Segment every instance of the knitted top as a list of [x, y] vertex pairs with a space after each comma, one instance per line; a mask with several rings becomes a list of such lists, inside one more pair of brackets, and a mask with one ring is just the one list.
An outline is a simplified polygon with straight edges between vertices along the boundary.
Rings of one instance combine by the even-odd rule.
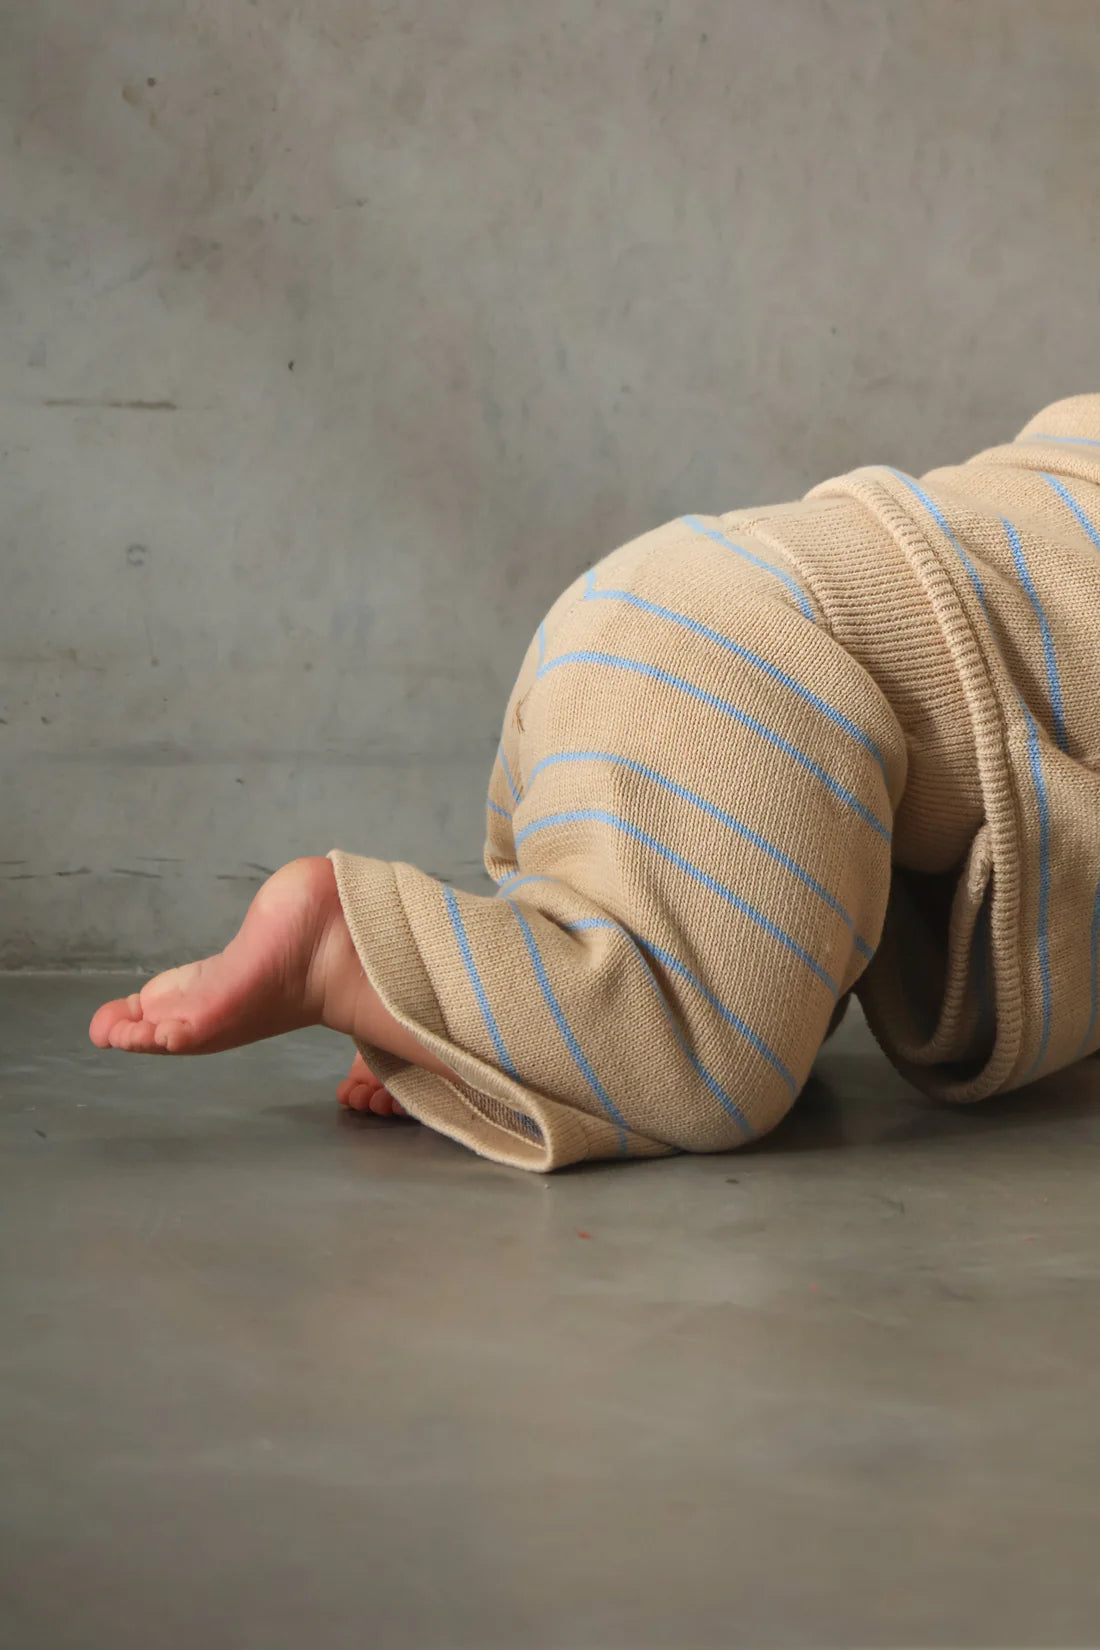
[[726, 1149], [767, 1131], [793, 1103], [844, 996], [855, 988], [884, 1051], [920, 1089], [948, 1100], [973, 1101], [1062, 1067], [1097, 1046], [1097, 943], [1100, 924], [1100, 706], [1093, 669], [1100, 614], [1100, 394], [1051, 406], [1012, 443], [917, 480], [885, 467], [861, 470], [819, 487], [799, 504], [672, 523], [610, 555], [560, 597], [532, 642], [513, 693], [490, 786], [486, 864], [500, 888], [496, 899], [457, 892], [411, 867], [333, 851], [343, 909], [365, 970], [390, 1010], [457, 1074], [451, 1082], [363, 1045], [364, 1057], [411, 1113], [493, 1159], [538, 1170], [593, 1157]]

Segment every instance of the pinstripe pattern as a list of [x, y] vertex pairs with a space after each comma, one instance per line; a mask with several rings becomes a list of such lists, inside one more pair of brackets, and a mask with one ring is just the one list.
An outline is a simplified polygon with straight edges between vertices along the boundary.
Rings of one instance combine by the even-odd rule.
[[840, 987], [791, 934], [730, 888], [628, 820], [602, 810], [579, 809], [536, 819], [517, 832], [515, 838], [517, 846], [537, 832], [577, 823], [595, 823], [611, 827], [638, 842], [746, 916], [754, 925], [792, 953], [808, 971], [823, 983], [835, 999]]
[[875, 743], [851, 719], [778, 666], [691, 617], [666, 608], [627, 591], [595, 588], [594, 574], [590, 574], [585, 593], [585, 600], [605, 599], [620, 602], [684, 628], [724, 649], [763, 673], [790, 692], [812, 704], [821, 714], [841, 728], [868, 750], [885, 776], [885, 759]]
[[1043, 478], [1055, 493], [1062, 501], [1095, 546], [1100, 550], [1100, 532], [1062, 481], [1054, 475], [1044, 473]]
[[783, 866], [837, 915], [853, 935], [856, 948], [868, 962], [873, 954], [872, 946], [856, 933], [852, 917], [826, 888], [790, 855], [731, 815], [687, 788], [676, 783], [644, 764], [607, 752], [568, 751], [555, 753], [540, 760], [531, 771], [528, 781], [528, 792], [539, 773], [549, 767], [564, 763], [597, 761], [628, 769], [658, 785], [719, 822]]
[[547, 661], [538, 674], [540, 679], [552, 670], [567, 665], [588, 665], [629, 672], [648, 677], [716, 709], [753, 732], [766, 742], [789, 757], [814, 776], [827, 790], [880, 835], [889, 840], [890, 826], [878, 818], [866, 804], [806, 752], [731, 702], [725, 701], [679, 676], [642, 661], [606, 653], [585, 650], [560, 655]]
[[498, 749], [498, 760], [503, 771], [514, 801], [518, 804], [521, 799], [520, 792], [513, 778], [503, 747], [503, 742]]
[[628, 1154], [628, 1134], [625, 1119], [589, 1061], [552, 986], [531, 927], [519, 906], [512, 901], [508, 901], [517, 919], [539, 988], [573, 1060], [593, 1094], [613, 1121], [618, 1132], [620, 1153]]
[[1054, 435], [1035, 432], [1031, 432], [1025, 437], [1018, 438], [1020, 442], [1027, 441], [1038, 441], [1074, 445], [1085, 445], [1095, 447], [1100, 447], [1100, 439], [1080, 436], [1066, 435]]
[[889, 471], [910, 490], [948, 539], [955, 551], [978, 597], [984, 615], [989, 619], [989, 611], [985, 587], [971, 557], [959, 540], [941, 507], [915, 479], [897, 470]]
[[452, 889], [444, 885], [443, 896], [465, 970], [469, 979], [494, 1050], [501, 1067], [508, 1075], [518, 1080], [519, 1075], [508, 1052], [474, 961], [470, 945], [461, 916], [457, 900]]
[[751, 1138], [753, 1131], [736, 1102], [726, 1091], [697, 1055], [678, 1025], [674, 1013], [663, 995], [660, 985], [647, 965], [641, 945], [619, 925], [603, 918], [586, 918], [563, 925], [570, 932], [583, 932], [601, 929], [619, 934], [633, 949], [652, 984], [658, 1001], [667, 1019], [672, 1034], [683, 1050], [693, 1069], [726, 1112], [734, 1119], [745, 1138]]
[[691, 515], [683, 518], [684, 522], [695, 532], [727, 549], [747, 563], [766, 572], [783, 584], [794, 598], [803, 616], [812, 622], [816, 621], [814, 609], [803, 588], [794, 577], [768, 559], [748, 551], [740, 544], [730, 539], [717, 528], [704, 524], [697, 516]]
[[[1052, 994], [1049, 951], [1050, 827], [1049, 805], [1037, 724], [1019, 690], [1015, 695], [1026, 724], [1027, 763], [1037, 811], [1038, 906], [1035, 939], [1035, 950], [1041, 1002], [1038, 1048], [1021, 1081], [1027, 1082], [1036, 1075], [1046, 1056], [1050, 1036], [1052, 1013]], [[1049, 624], [1025, 560], [1018, 532], [1005, 518], [1001, 517], [1015, 568], [1040, 625], [1049, 684], [1053, 685], [1056, 697], [1051, 699], [1051, 711], [1058, 727], [1060, 748], [1065, 749], [1065, 734], [1060, 685]], [[916, 482], [898, 472], [892, 472], [914, 492], [952, 544], [967, 571], [991, 631], [992, 623], [985, 588], [972, 562], [936, 504]]]
[[[856, 988], [877, 1036], [904, 1073], [930, 1093], [965, 1101], [1021, 1084], [1093, 1048], [1100, 1019], [1100, 525], [1100, 395], [1051, 407], [1012, 445], [920, 481], [889, 467], [831, 481], [798, 512], [769, 514], [767, 543], [694, 516], [614, 553], [576, 583], [540, 626], [507, 711], [487, 811], [493, 898], [458, 892], [411, 868], [334, 851], [343, 908], [365, 969], [404, 1023], [445, 1049], [462, 1089], [365, 1050], [409, 1110], [487, 1155], [536, 1170], [589, 1158], [728, 1149], [769, 1130], [801, 1090], [840, 996]], [[949, 874], [934, 856], [940, 818], [974, 844]], [[924, 913], [891, 890], [922, 887], [918, 873], [957, 879]], [[898, 882], [891, 851], [918, 877]], [[881, 684], [902, 684], [893, 704]]]
[[[623, 935], [644, 957], [648, 956], [668, 970], [676, 978], [690, 985], [727, 1026], [732, 1028], [781, 1078], [793, 1099], [796, 1094], [798, 1085], [793, 1075], [774, 1050], [736, 1014], [713, 994], [682, 961], [644, 938], [605, 918], [585, 918], [563, 924], [570, 932], [583, 932], [594, 928], [611, 929]], [[515, 891], [527, 884], [553, 881], [554, 879], [529, 875], [507, 879], [501, 886], [501, 893]]]
[[1058, 746], [1063, 751], [1067, 751], [1067, 742], [1061, 686], [1051, 628], [1043, 605], [1039, 597], [1024, 556], [1018, 531], [1010, 522], [1001, 518], [1011, 547], [1015, 567], [1035, 613], [1041, 635], [1050, 707]]

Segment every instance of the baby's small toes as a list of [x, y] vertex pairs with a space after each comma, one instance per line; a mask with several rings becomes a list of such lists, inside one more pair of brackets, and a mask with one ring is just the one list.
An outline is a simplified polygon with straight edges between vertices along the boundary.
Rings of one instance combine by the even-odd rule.
[[379, 1091], [376, 1085], [357, 1082], [353, 1080], [347, 1080], [346, 1095], [342, 1103], [350, 1109], [361, 1112], [372, 1109], [372, 1100]]
[[149, 1022], [138, 1020], [120, 1020], [111, 1028], [109, 1036], [109, 1047], [126, 1052], [156, 1052], [156, 1027]]
[[111, 1033], [117, 1024], [126, 1024], [141, 1017], [140, 1004], [134, 995], [128, 998], [112, 1000], [101, 1005], [94, 1015], [89, 1026], [89, 1038], [96, 1046], [103, 1049], [113, 1046], [111, 1042]]
[[168, 1020], [157, 1025], [154, 1039], [157, 1051], [173, 1054], [179, 1052], [186, 1042], [188, 1029], [185, 1023], [179, 1020]]
[[370, 1109], [377, 1116], [395, 1116], [402, 1117], [406, 1115], [404, 1109], [384, 1085], [379, 1087], [372, 1096], [370, 1103]]

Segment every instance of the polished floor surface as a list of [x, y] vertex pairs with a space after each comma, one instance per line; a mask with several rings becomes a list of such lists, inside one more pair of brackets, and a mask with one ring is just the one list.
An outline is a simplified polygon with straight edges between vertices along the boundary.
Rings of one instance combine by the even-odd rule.
[[589, 1169], [544, 1179], [496, 1168], [412, 1125], [341, 1117], [331, 1095], [351, 1049], [327, 1033], [309, 1033], [206, 1060], [156, 1060], [97, 1053], [83, 1039], [92, 1007], [130, 982], [83, 976], [0, 979], [0, 1645], [18, 1650], [723, 1650], [727, 1647], [1093, 1646], [1100, 1642], [1100, 1061], [1018, 1097], [964, 1113], [927, 1108], [891, 1073], [856, 1020], [844, 1026], [795, 1112], [767, 1146], [736, 1156]]

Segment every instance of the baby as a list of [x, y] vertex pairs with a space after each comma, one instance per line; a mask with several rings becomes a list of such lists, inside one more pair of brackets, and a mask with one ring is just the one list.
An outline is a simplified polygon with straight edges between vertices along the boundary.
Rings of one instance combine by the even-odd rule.
[[1100, 847], [1100, 394], [1053, 405], [1011, 443], [917, 481], [889, 468], [862, 469], [818, 488], [800, 503], [672, 523], [613, 553], [565, 591], [538, 629], [511, 697], [489, 790], [486, 862], [497, 896], [463, 894], [414, 868], [341, 851], [288, 864], [264, 885], [225, 952], [154, 977], [138, 994], [102, 1006], [89, 1028], [96, 1046], [151, 1053], [210, 1053], [318, 1022], [353, 1037], [360, 1052], [339, 1097], [353, 1108], [407, 1113], [496, 1161], [540, 1171], [586, 1159], [722, 1151], [764, 1134], [788, 1111], [853, 989], [887, 1055], [915, 1085], [945, 1100], [972, 1101], [1050, 1073], [1096, 1048]]

